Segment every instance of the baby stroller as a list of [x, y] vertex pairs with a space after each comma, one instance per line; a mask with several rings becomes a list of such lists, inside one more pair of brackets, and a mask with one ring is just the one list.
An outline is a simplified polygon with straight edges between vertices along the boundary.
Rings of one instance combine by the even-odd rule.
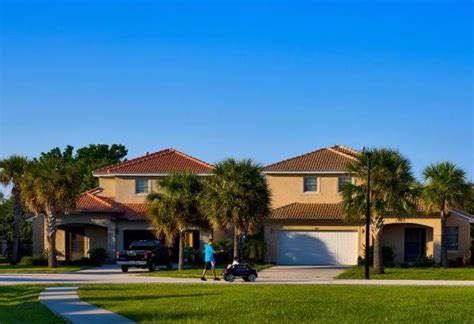
[[229, 267], [224, 269], [222, 274], [225, 281], [231, 282], [235, 281], [236, 276], [237, 277], [242, 277], [243, 280], [247, 282], [255, 282], [258, 276], [257, 271], [254, 269], [250, 268], [250, 266], [246, 264], [239, 264], [237, 265], [233, 265]]

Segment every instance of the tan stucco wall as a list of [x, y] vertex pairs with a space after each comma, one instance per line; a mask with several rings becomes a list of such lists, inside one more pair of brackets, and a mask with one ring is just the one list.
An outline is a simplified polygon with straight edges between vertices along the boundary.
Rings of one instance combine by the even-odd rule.
[[146, 179], [150, 180], [149, 186], [150, 190], [159, 192], [159, 187], [158, 182], [164, 177], [115, 177], [115, 189], [116, 187], [115, 196], [116, 201], [126, 203], [139, 203], [144, 202], [146, 198], [146, 194], [135, 194], [135, 179], [139, 178]]
[[459, 251], [457, 252], [448, 251], [448, 259], [455, 259], [459, 257], [464, 257], [469, 253], [470, 249], [471, 240], [470, 233], [470, 224], [468, 220], [459, 216], [452, 214], [446, 219], [446, 226], [458, 226], [459, 242], [458, 241], [459, 247]]
[[338, 179], [339, 175], [317, 175], [318, 179], [318, 192], [305, 193], [303, 190], [304, 182], [304, 175], [281, 175], [267, 174], [267, 182], [272, 194], [272, 208], [277, 208], [281, 206], [296, 202], [303, 203], [336, 203], [342, 201], [342, 197], [338, 191]]
[[116, 195], [116, 182], [115, 177], [100, 177], [99, 180], [99, 187], [103, 189], [102, 193], [100, 193], [104, 196], [109, 197], [115, 197]]
[[56, 243], [57, 259], [59, 260], [63, 260], [65, 259], [66, 249], [65, 243], [66, 243], [65, 235], [65, 231], [60, 229], [58, 229], [56, 235]]
[[361, 257], [363, 255], [364, 237], [364, 230], [362, 226], [356, 225], [346, 225], [330, 224], [312, 221], [312, 222], [307, 221], [304, 225], [300, 222], [285, 221], [279, 222], [271, 221], [267, 221], [264, 230], [264, 236], [266, 245], [265, 254], [265, 262], [273, 263], [277, 263], [278, 239], [278, 232], [288, 230], [311, 231], [358, 231], [358, 253]]
[[441, 254], [441, 222], [439, 218], [429, 217], [418, 217], [414, 218], [407, 218], [403, 219], [391, 218], [386, 218], [384, 222], [385, 226], [383, 230], [383, 246], [390, 246], [394, 247], [396, 255], [395, 261], [398, 263], [404, 263], [404, 228], [414, 225], [419, 225], [427, 227], [426, 236], [426, 256], [434, 258], [435, 262], [439, 262]]
[[94, 226], [86, 225], [85, 228], [85, 253], [87, 257], [89, 253], [92, 249], [101, 248], [107, 249], [107, 229], [103, 227]]
[[392, 247], [394, 252], [394, 262], [400, 264], [404, 263], [405, 258], [404, 254], [405, 250], [405, 228], [415, 227], [422, 227], [426, 229], [426, 247], [425, 252], [427, 257], [433, 257], [434, 250], [433, 229], [434, 228], [413, 224], [407, 223], [409, 224], [394, 224], [386, 225], [383, 230], [383, 241], [382, 245], [385, 246]]
[[[436, 262], [440, 262], [440, 245], [441, 223], [439, 219], [435, 218], [409, 218], [404, 219], [386, 218], [384, 231], [383, 242], [383, 246], [392, 246], [395, 250], [397, 263], [403, 263], [404, 259], [404, 228], [411, 226], [417, 227], [421, 225], [427, 227], [426, 242], [426, 256], [433, 256]], [[266, 249], [265, 262], [276, 262], [278, 248], [277, 243], [278, 231], [287, 230], [326, 231], [358, 231], [359, 235], [358, 242], [359, 257], [364, 255], [365, 234], [365, 227], [360, 225], [334, 224], [330, 225], [325, 223], [314, 221], [297, 222], [293, 221], [266, 221], [264, 235], [265, 235]]]

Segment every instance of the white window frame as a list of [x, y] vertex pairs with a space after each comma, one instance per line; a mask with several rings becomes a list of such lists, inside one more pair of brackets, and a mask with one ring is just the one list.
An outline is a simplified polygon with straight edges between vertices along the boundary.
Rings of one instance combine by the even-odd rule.
[[[136, 178], [135, 181], [134, 192], [135, 190], [135, 195], [140, 196], [147, 195], [150, 191], [150, 179]], [[147, 183], [147, 192], [137, 192], [137, 182], [139, 181], [146, 181]]]
[[[314, 176], [304, 176], [303, 179], [303, 193], [306, 194], [312, 194], [319, 193], [320, 191], [320, 177]], [[305, 188], [306, 190], [305, 182], [307, 178], [315, 178], [316, 180], [316, 190], [314, 191], [306, 191]]]
[[[457, 225], [448, 225], [447, 224], [446, 229], [452, 227], [457, 229], [457, 249], [455, 250], [450, 250], [447, 245], [446, 247], [448, 253], [449, 252], [455, 253], [459, 252], [459, 226]], [[446, 234], [446, 244], [447, 242], [447, 232]]]

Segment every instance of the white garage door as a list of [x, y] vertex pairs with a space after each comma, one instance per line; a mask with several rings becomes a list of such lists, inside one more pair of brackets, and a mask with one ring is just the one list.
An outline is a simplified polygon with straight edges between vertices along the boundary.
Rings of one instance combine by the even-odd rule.
[[358, 251], [358, 233], [354, 231], [349, 232], [337, 231], [280, 231], [278, 234], [278, 246], [277, 263], [291, 265], [354, 265], [357, 263]]

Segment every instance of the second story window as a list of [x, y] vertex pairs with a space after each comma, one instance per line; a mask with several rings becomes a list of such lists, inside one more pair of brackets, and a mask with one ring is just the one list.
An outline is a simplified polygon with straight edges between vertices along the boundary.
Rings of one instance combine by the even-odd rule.
[[148, 179], [136, 179], [135, 182], [135, 194], [147, 194], [149, 191], [149, 183]]
[[342, 192], [343, 188], [346, 183], [350, 183], [352, 182], [352, 178], [349, 176], [339, 176], [338, 179], [338, 192]]
[[314, 176], [307, 176], [309, 177], [304, 177], [304, 192], [317, 192], [318, 190], [318, 178]]

